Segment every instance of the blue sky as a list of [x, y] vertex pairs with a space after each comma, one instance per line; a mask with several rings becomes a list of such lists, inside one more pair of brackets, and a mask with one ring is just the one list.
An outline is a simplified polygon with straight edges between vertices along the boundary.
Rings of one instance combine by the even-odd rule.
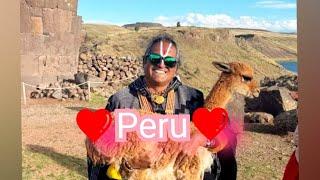
[[79, 0], [78, 5], [78, 15], [82, 16], [84, 23], [113, 24], [120, 25], [138, 22], [159, 22], [166, 26], [175, 26], [177, 21], [180, 21], [182, 25], [187, 26], [189, 25], [207, 27], [231, 27], [252, 28], [265, 29], [273, 31], [286, 32], [296, 32], [296, 0], [203, 0], [199, 1], [193, 0], [121, 0], [114, 1], [108, 0]]

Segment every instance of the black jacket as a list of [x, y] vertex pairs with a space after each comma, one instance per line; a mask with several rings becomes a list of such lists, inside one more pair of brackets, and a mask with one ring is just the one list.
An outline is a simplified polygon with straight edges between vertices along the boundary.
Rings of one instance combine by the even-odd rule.
[[[139, 92], [149, 100], [152, 104], [154, 111], [158, 113], [164, 113], [166, 102], [161, 105], [156, 104], [151, 101], [151, 96], [149, 92], [146, 87], [145, 83], [142, 75], [127, 87], [119, 91], [110, 97], [107, 104], [106, 109], [110, 111], [114, 111], [116, 109], [130, 108], [139, 109], [140, 107], [139, 101], [138, 97], [137, 92]], [[174, 114], [188, 114], [192, 115], [192, 114], [198, 107], [202, 107], [204, 102], [204, 98], [202, 92], [196, 89], [184, 85], [175, 77], [168, 87], [164, 92], [164, 97], [166, 97], [168, 92], [173, 89], [175, 93], [175, 109]]]

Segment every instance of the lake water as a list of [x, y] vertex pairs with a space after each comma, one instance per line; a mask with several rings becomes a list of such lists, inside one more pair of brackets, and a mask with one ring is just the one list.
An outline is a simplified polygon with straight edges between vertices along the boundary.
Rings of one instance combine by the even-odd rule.
[[293, 72], [297, 73], [297, 62], [295, 61], [283, 61], [278, 63], [288, 70]]

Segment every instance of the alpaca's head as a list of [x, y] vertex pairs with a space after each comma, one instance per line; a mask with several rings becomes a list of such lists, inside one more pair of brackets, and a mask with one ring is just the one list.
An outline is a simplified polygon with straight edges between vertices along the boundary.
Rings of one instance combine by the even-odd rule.
[[222, 71], [221, 78], [221, 80], [226, 81], [227, 81], [231, 88], [232, 92], [236, 92], [243, 95], [248, 96], [253, 96], [257, 97], [259, 95], [259, 91], [257, 82], [253, 79], [254, 72], [252, 68], [248, 65], [243, 63], [237, 62], [226, 63], [218, 62], [213, 62], [213, 64], [218, 70]]

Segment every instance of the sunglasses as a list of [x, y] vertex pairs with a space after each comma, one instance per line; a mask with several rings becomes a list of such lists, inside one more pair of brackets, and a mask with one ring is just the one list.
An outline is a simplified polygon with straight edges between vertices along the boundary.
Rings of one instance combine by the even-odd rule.
[[147, 55], [147, 59], [151, 62], [151, 64], [156, 66], [157, 65], [162, 62], [161, 61], [163, 58], [164, 62], [164, 63], [166, 66], [171, 68], [176, 66], [177, 62], [177, 59], [173, 57], [168, 56], [164, 57], [159, 54], [153, 53], [149, 53], [151, 54]]

